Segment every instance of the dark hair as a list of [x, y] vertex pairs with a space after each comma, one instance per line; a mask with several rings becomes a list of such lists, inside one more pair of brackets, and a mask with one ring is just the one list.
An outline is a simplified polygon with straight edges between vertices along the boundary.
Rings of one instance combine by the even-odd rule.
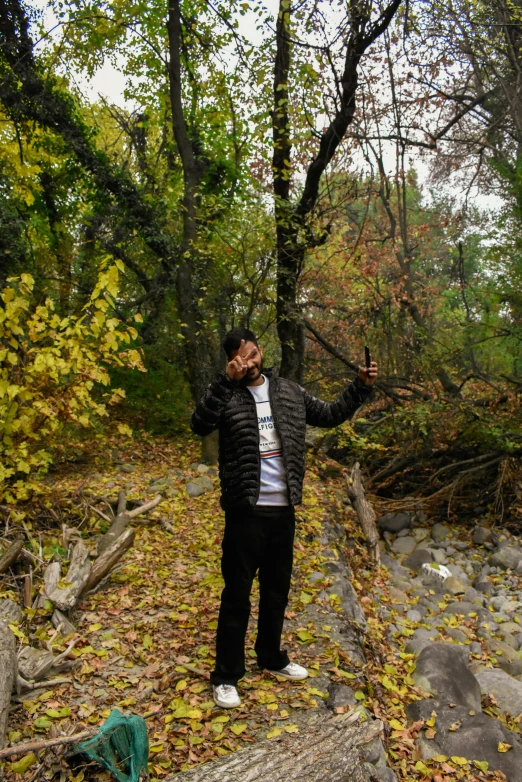
[[228, 332], [223, 342], [223, 348], [229, 360], [231, 359], [233, 352], [239, 349], [242, 339], [246, 342], [251, 342], [258, 346], [258, 342], [254, 333], [249, 329], [242, 327], [237, 327]]

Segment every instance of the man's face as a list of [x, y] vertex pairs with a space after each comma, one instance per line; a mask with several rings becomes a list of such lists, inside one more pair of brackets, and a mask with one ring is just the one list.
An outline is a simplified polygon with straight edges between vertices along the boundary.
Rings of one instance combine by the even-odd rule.
[[249, 341], [239, 350], [232, 352], [231, 358], [233, 359], [239, 354], [246, 356], [248, 356], [248, 368], [242, 382], [248, 385], [258, 380], [262, 373], [263, 365], [263, 353], [262, 348], [257, 346], [253, 342]]

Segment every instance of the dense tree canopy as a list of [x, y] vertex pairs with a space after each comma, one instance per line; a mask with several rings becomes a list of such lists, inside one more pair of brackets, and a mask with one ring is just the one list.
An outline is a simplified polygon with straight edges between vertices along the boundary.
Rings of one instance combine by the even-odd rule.
[[[380, 366], [377, 428], [365, 421], [342, 436], [363, 450], [376, 438], [382, 446], [367, 457], [377, 474], [415, 453], [437, 462], [475, 446], [494, 461], [493, 484], [500, 466], [520, 453], [519, 404], [522, 370], [520, 127], [520, 9], [509, 3], [360, 2], [321, 4], [284, 0], [272, 11], [260, 2], [74, 2], [52, 2], [53, 28], [38, 6], [16, 0], [0, 0], [0, 280], [10, 291], [22, 273], [34, 278], [33, 307], [49, 299], [61, 318], [94, 317], [92, 299], [102, 266], [116, 262], [121, 270], [118, 290], [106, 300], [112, 317], [137, 329], [135, 347], [142, 350], [146, 373], [121, 365], [108, 368], [115, 384], [127, 390], [126, 415], [153, 430], [186, 427], [190, 405], [223, 362], [220, 341], [228, 328], [241, 324], [255, 329], [283, 374], [330, 396], [355, 372], [367, 343]], [[108, 63], [123, 74], [126, 84], [124, 100], [86, 99], [76, 86]], [[8, 365], [2, 370], [5, 383], [16, 382]]]

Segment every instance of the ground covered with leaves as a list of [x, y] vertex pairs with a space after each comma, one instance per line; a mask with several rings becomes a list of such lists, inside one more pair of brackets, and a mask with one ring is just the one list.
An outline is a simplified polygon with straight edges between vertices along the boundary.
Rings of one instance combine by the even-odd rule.
[[[301, 730], [311, 709], [323, 708], [332, 681], [351, 685], [357, 701], [385, 723], [387, 752], [394, 769], [402, 780], [494, 779], [493, 775], [445, 757], [424, 764], [415, 754], [414, 739], [419, 726], [406, 727], [404, 705], [419, 696], [411, 679], [413, 656], [392, 649], [387, 639], [387, 626], [375, 610], [382, 601], [389, 601], [387, 570], [371, 571], [352, 508], [346, 507], [340, 472], [320, 456], [310, 456], [303, 505], [299, 508], [293, 584], [283, 639], [292, 659], [308, 667], [311, 678], [301, 683], [280, 682], [257, 668], [253, 650], [257, 612], [255, 586], [247, 644], [248, 673], [240, 684], [242, 706], [227, 712], [214, 707], [209, 681], [203, 676], [213, 668], [215, 634], [222, 582], [219, 568], [223, 515], [219, 506], [218, 477], [211, 476], [217, 490], [189, 499], [184, 486], [197, 476], [198, 444], [178, 445], [145, 436], [137, 443], [119, 439], [75, 468], [62, 469], [49, 480], [49, 494], [40, 505], [61, 523], [40, 536], [31, 514], [13, 518], [45, 556], [67, 556], [63, 538], [68, 528], [79, 529], [89, 541], [104, 530], [104, 522], [88, 506], [98, 507], [124, 487], [130, 500], [149, 500], [160, 490], [165, 500], [137, 524], [136, 543], [103, 585], [83, 600], [73, 618], [79, 639], [70, 656], [78, 659], [67, 684], [22, 695], [10, 716], [9, 740], [12, 744], [78, 732], [89, 727], [102, 725], [114, 707], [146, 717], [151, 750], [149, 768], [152, 782], [261, 740]], [[332, 580], [323, 564], [340, 553], [349, 556], [354, 584], [371, 629], [364, 642], [367, 663], [362, 665], [343, 650], [339, 634], [342, 630], [340, 598], [328, 590]], [[3, 767], [6, 780], [109, 780], [109, 774], [91, 764], [68, 761], [63, 746], [54, 750], [15, 757]], [[20, 643], [46, 644], [52, 636], [45, 610], [27, 610], [18, 631]], [[338, 550], [325, 548], [323, 522], [335, 523], [340, 531]], [[53, 636], [52, 651], [63, 652], [72, 636]], [[12, 589], [5, 589], [0, 596], [14, 597]]]

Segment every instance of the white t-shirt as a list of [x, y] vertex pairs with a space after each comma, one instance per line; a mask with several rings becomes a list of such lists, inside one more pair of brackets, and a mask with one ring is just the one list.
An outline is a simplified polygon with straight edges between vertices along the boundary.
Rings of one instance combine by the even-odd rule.
[[256, 401], [259, 432], [260, 456], [261, 462], [260, 491], [257, 504], [265, 506], [289, 506], [288, 493], [285, 470], [281, 453], [281, 442], [273, 419], [269, 397], [269, 380], [263, 374], [264, 384], [257, 386], [246, 386]]

